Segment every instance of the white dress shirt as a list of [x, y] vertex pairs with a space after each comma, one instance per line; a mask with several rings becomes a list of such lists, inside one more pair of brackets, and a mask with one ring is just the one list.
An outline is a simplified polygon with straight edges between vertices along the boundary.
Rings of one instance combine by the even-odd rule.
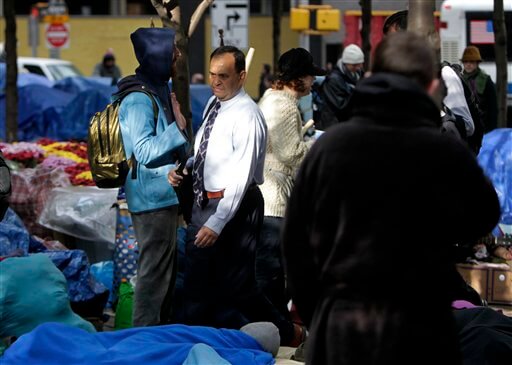
[[[235, 214], [248, 187], [254, 183], [259, 185], [263, 183], [263, 171], [266, 147], [267, 129], [263, 115], [257, 105], [242, 88], [234, 97], [226, 101], [221, 101], [221, 105], [210, 134], [204, 165], [204, 187], [206, 191], [214, 192], [224, 190], [224, 196], [220, 201], [216, 211], [206, 222], [205, 226], [220, 234], [223, 228]], [[205, 123], [203, 123], [196, 134], [194, 150], [197, 154], [204, 129]], [[214, 95], [208, 102], [208, 106], [215, 99]]]

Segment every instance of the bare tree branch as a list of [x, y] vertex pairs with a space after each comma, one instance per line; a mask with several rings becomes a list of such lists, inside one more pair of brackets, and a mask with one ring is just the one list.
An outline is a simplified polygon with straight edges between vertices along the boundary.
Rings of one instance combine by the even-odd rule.
[[213, 4], [214, 0], [203, 0], [198, 6], [192, 15], [191, 18], [187, 36], [191, 37], [195, 30], [199, 22], [199, 21], [208, 7], [212, 4]]
[[164, 27], [170, 28], [174, 30], [176, 35], [175, 40], [176, 47], [180, 49], [181, 55], [177, 60], [177, 74], [172, 80], [172, 87], [180, 106], [181, 111], [187, 120], [187, 131], [189, 136], [193, 136], [192, 125], [192, 116], [190, 104], [189, 67], [189, 39], [205, 10], [212, 4], [214, 0], [204, 0], [199, 4], [191, 18], [190, 26], [188, 26], [188, 33], [186, 28], [188, 23], [181, 21], [181, 13], [179, 0], [150, 0], [160, 18]]
[[[160, 18], [164, 27], [168, 27], [176, 30], [179, 24], [179, 7], [177, 4], [177, 0], [170, 1], [168, 0], [151, 0], [152, 4]], [[178, 8], [178, 13], [176, 14], [175, 8]], [[176, 5], [172, 10], [170, 2], [173, 6]], [[167, 6], [163, 4], [166, 2]]]

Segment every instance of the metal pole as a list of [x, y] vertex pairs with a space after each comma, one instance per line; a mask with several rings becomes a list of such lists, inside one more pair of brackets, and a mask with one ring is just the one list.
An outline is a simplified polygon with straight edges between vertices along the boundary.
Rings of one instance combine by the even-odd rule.
[[37, 57], [37, 48], [39, 44], [39, 23], [38, 14], [34, 12], [34, 7], [32, 10], [31, 16], [30, 14], [28, 25], [29, 27], [29, 43], [31, 47], [32, 53], [32, 57]]
[[49, 51], [49, 58], [58, 59], [60, 59], [60, 49], [58, 48], [50, 48]]
[[[309, 50], [310, 46], [310, 39], [309, 35], [301, 33], [299, 41], [300, 47], [305, 48], [303, 49]], [[309, 5], [309, 0], [298, 0], [298, 5]]]

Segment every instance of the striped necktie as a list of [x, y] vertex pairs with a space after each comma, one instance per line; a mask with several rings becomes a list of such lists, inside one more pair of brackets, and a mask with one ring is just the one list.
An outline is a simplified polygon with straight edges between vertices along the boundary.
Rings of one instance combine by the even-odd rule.
[[207, 148], [210, 135], [214, 123], [219, 111], [220, 107], [220, 101], [217, 100], [214, 106], [211, 111], [205, 126], [201, 141], [199, 147], [199, 149], [195, 157], [192, 173], [193, 181], [193, 190], [196, 204], [200, 207], [202, 207], [204, 196], [204, 166]]

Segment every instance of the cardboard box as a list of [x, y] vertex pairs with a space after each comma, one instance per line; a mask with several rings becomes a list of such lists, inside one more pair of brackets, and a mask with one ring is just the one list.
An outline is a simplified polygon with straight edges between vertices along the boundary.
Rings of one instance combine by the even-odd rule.
[[507, 264], [497, 264], [483, 263], [478, 265], [468, 264], [457, 264], [457, 268], [460, 273], [466, 282], [474, 288], [480, 295], [484, 299], [490, 304], [512, 305], [512, 270]]

